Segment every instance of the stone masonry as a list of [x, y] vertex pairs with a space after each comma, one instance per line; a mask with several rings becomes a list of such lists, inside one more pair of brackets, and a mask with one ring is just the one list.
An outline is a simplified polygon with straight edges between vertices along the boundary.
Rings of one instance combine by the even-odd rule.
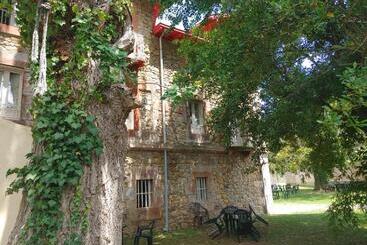
[[[166, 113], [167, 117], [167, 141], [169, 172], [169, 228], [174, 229], [193, 226], [193, 216], [189, 211], [190, 202], [196, 202], [196, 177], [203, 177], [207, 179], [207, 200], [199, 202], [208, 209], [211, 217], [217, 215], [221, 209], [227, 205], [235, 205], [241, 207], [246, 207], [250, 204], [260, 213], [265, 212], [265, 204], [264, 190], [261, 170], [249, 173], [248, 169], [256, 163], [251, 161], [251, 151], [242, 147], [226, 149], [210, 140], [207, 134], [199, 140], [190, 137], [190, 117], [187, 104], [175, 108], [168, 106]], [[148, 1], [135, 1], [133, 17], [134, 31], [144, 37], [144, 52], [146, 57], [145, 64], [138, 72], [137, 99], [141, 102], [142, 106], [134, 111], [134, 129], [130, 131], [130, 148], [125, 166], [124, 206], [124, 222], [127, 226], [127, 232], [133, 232], [137, 225], [144, 221], [154, 219], [158, 221], [158, 227], [163, 227], [164, 217], [163, 195], [164, 183], [164, 170], [161, 95], [159, 63], [159, 38], [152, 34], [152, 7]], [[177, 52], [178, 45], [174, 42], [163, 39], [163, 47], [164, 79], [163, 89], [170, 86], [175, 72], [179, 69], [183, 62]], [[153, 188], [151, 207], [137, 208], [136, 180], [153, 179]], [[208, 114], [212, 105], [209, 101], [204, 102], [204, 111]]]

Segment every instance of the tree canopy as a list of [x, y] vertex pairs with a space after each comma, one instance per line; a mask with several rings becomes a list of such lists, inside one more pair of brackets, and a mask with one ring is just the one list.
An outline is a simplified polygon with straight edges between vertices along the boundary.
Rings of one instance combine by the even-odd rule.
[[367, 2], [362, 0], [352, 1], [321, 1], [309, 0], [293, 1], [289, 0], [275, 1], [268, 0], [252, 1], [240, 0], [236, 1], [187, 1], [181, 6], [178, 1], [161, 1], [165, 4], [175, 3], [175, 15], [187, 22], [197, 19], [200, 12], [202, 17], [210, 15], [217, 8], [221, 9], [215, 13], [219, 24], [208, 33], [197, 25], [193, 30], [193, 35], [200, 38], [181, 41], [180, 51], [187, 61], [185, 66], [176, 76], [175, 84], [167, 94], [175, 103], [197, 93], [203, 93], [206, 97], [215, 99], [216, 106], [211, 113], [210, 122], [213, 131], [220, 134], [224, 143], [229, 145], [233, 134], [239, 129], [243, 135], [249, 135], [257, 149], [266, 148], [275, 153], [284, 147], [284, 142], [292, 143], [300, 139], [309, 149], [309, 166], [319, 184], [325, 182], [337, 165], [342, 170], [348, 163], [357, 164], [353, 157], [360, 154], [360, 149], [365, 148], [366, 124], [366, 95], [365, 91], [366, 77], [365, 73], [367, 49]]

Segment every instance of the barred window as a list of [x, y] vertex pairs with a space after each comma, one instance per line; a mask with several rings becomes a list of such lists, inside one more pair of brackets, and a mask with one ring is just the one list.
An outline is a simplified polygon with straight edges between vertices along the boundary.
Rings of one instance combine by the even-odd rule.
[[152, 203], [153, 187], [153, 180], [151, 179], [144, 179], [142, 180], [137, 180], [136, 183], [137, 203], [137, 208], [142, 208], [151, 207]]
[[207, 177], [197, 177], [196, 180], [196, 199], [199, 201], [203, 201], [207, 200]]

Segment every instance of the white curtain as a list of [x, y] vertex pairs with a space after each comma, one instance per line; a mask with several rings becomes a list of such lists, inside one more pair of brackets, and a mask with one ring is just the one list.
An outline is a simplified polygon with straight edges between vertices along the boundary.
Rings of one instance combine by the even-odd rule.
[[0, 108], [16, 108], [18, 103], [19, 84], [20, 76], [21, 75], [13, 73], [5, 72], [1, 72], [0, 70]]

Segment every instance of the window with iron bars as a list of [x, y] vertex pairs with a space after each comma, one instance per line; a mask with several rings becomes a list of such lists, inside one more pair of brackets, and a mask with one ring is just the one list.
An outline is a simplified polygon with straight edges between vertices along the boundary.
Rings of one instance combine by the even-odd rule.
[[151, 207], [152, 203], [153, 189], [153, 180], [151, 179], [144, 179], [142, 180], [137, 180], [136, 183], [137, 204], [137, 208], [144, 208]]
[[197, 177], [196, 180], [196, 199], [199, 201], [203, 201], [207, 200], [207, 192], [208, 194], [207, 187], [207, 177]]

